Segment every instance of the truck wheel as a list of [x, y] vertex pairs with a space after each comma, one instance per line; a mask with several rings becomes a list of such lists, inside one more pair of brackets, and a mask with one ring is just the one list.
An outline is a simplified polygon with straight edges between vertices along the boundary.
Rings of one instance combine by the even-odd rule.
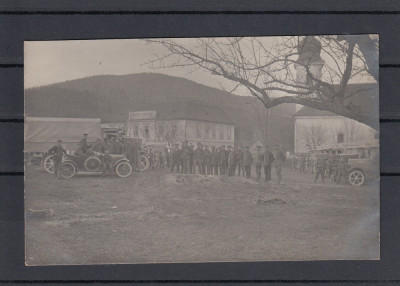
[[360, 186], [364, 184], [365, 180], [365, 176], [361, 169], [355, 169], [350, 172], [348, 176], [348, 179], [351, 185], [356, 186]]

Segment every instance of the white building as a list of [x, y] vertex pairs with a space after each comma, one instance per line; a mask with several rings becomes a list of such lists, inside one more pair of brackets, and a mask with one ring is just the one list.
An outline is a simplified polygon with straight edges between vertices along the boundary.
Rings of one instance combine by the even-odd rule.
[[329, 147], [337, 147], [343, 145], [350, 145], [352, 144], [376, 146], [377, 144], [377, 132], [372, 128], [364, 124], [348, 118], [343, 117], [328, 111], [324, 111], [313, 109], [309, 107], [304, 107], [295, 114], [295, 140], [294, 153], [304, 153], [318, 148]]
[[126, 133], [128, 137], [138, 138], [142, 139], [144, 143], [180, 143], [185, 140], [195, 144], [199, 142], [213, 146], [230, 145], [234, 146], [234, 123], [229, 117], [221, 108], [207, 105], [197, 102], [174, 102], [176, 103], [154, 104], [156, 105], [148, 104], [144, 106], [137, 106], [135, 111], [129, 112], [129, 117], [126, 124]]

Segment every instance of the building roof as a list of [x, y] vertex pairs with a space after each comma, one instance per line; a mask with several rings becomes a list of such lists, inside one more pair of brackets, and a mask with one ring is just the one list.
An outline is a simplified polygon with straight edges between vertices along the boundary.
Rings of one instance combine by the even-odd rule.
[[150, 104], [136, 105], [133, 111], [156, 111], [157, 115], [157, 120], [174, 120], [183, 119], [190, 120], [203, 121], [233, 125], [234, 123], [232, 119], [226, 114], [224, 110], [219, 107], [212, 106], [208, 105], [198, 102], [188, 101], [190, 102], [176, 102], [160, 104]]
[[[344, 102], [346, 104], [351, 104], [361, 109], [364, 114], [371, 114], [371, 117], [376, 117], [378, 114], [378, 110], [379, 106], [378, 102], [379, 98], [378, 93], [378, 85], [373, 83], [365, 83], [363, 84], [348, 84], [346, 91], [345, 97], [347, 96]], [[306, 106], [301, 109], [295, 114], [296, 117], [307, 116], [340, 116], [330, 111], [316, 109]]]

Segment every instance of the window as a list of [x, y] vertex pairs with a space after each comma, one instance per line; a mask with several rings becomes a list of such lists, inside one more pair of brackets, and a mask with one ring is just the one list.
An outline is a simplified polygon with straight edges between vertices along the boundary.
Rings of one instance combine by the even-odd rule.
[[220, 126], [219, 131], [219, 138], [220, 140], [224, 140], [225, 138], [224, 130], [223, 126]]
[[177, 124], [173, 123], [172, 125], [171, 123], [171, 135], [174, 139], [177, 135], [178, 131]]
[[230, 126], [225, 127], [227, 128], [227, 140], [231, 140], [232, 138], [232, 134]]
[[201, 138], [202, 134], [201, 133], [201, 124], [199, 123], [197, 123], [196, 128], [196, 136], [197, 138]]
[[148, 124], [144, 124], [143, 127], [143, 134], [145, 138], [149, 138], [150, 136], [149, 126]]
[[207, 124], [205, 127], [205, 139], [209, 139], [210, 138], [211, 130], [210, 124]]
[[344, 141], [344, 137], [343, 133], [339, 133], [337, 136], [337, 143], [343, 143]]
[[133, 130], [133, 136], [135, 137], [139, 137], [139, 126], [138, 125], [134, 125]]
[[157, 127], [158, 134], [157, 132], [158, 136], [158, 137], [163, 139], [163, 138], [165, 134], [164, 133], [164, 125], [162, 123], [158, 123], [157, 125], [158, 129]]
[[211, 129], [211, 133], [212, 139], [216, 139], [216, 126], [214, 125], [212, 125]]

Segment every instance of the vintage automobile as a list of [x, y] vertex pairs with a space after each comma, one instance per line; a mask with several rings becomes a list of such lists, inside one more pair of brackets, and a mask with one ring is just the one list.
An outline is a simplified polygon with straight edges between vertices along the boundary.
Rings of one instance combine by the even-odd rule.
[[379, 150], [377, 146], [359, 146], [351, 148], [352, 154], [357, 154], [357, 158], [349, 158], [348, 161], [349, 170], [348, 175], [348, 180], [351, 185], [356, 186], [362, 186], [366, 181], [370, 180], [374, 180], [379, 178], [379, 163], [378, 154]]
[[[71, 178], [77, 173], [101, 173], [101, 153], [95, 153], [90, 155], [78, 155], [80, 156], [69, 154], [63, 156], [61, 172], [62, 177], [67, 178], [65, 179]], [[112, 165], [115, 172], [118, 176], [123, 178], [129, 176], [132, 171], [132, 167], [128, 159], [123, 155], [117, 155], [111, 154], [112, 160]], [[51, 158], [53, 156], [47, 156], [44, 162], [44, 166], [47, 172], [52, 173], [54, 172], [54, 164]]]

